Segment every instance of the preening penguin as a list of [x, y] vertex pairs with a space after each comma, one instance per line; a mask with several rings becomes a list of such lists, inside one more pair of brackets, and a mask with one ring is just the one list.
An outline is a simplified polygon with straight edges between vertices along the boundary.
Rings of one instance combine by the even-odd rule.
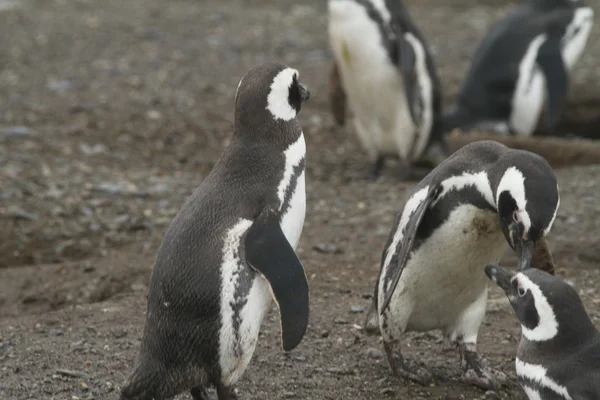
[[328, 24], [330, 44], [334, 55], [334, 62], [330, 79], [330, 103], [332, 112], [338, 124], [344, 124], [346, 116], [346, 101], [352, 113], [355, 129], [359, 139], [373, 163], [373, 169], [366, 175], [373, 179], [378, 176], [386, 157], [400, 158], [406, 168], [403, 177], [410, 177], [411, 164], [427, 161], [435, 165], [449, 155], [450, 151], [441, 132], [441, 86], [434, 62], [424, 37], [415, 24], [401, 0], [329, 0], [328, 5], [329, 20]]
[[254, 352], [261, 324], [274, 299], [280, 311], [283, 350], [290, 351], [299, 344], [307, 328], [309, 308], [309, 287], [303, 267], [295, 253], [303, 226], [305, 214], [305, 145], [303, 133], [295, 116], [310, 93], [299, 81], [299, 71], [277, 63], [266, 63], [250, 70], [240, 81], [236, 95], [234, 132], [231, 142], [209, 175], [185, 203], [169, 227], [157, 255], [150, 282], [147, 314], [139, 356], [133, 371], [121, 392], [121, 400], [163, 400], [189, 389], [195, 400], [208, 400], [206, 387], [215, 386], [219, 400], [236, 399], [233, 386], [242, 376]]
[[493, 141], [478, 141], [462, 147], [437, 167], [415, 187], [398, 215], [383, 250], [381, 266], [374, 294], [373, 303], [365, 321], [365, 329], [370, 332], [381, 331], [390, 367], [395, 374], [425, 383], [432, 377], [425, 368], [410, 368], [403, 360], [398, 347], [401, 336], [405, 331], [426, 331], [440, 329], [446, 338], [458, 346], [464, 371], [463, 380], [485, 388], [494, 387], [506, 377], [484, 365], [476, 349], [477, 334], [486, 312], [488, 281], [481, 268], [492, 260], [500, 260], [509, 244], [519, 255], [521, 269], [529, 268], [532, 259], [550, 259], [551, 257], [534, 256], [534, 251], [548, 251], [547, 246], [535, 246], [535, 242], [542, 242], [551, 229], [559, 204], [558, 186], [555, 174], [545, 159], [533, 153], [512, 149]]
[[579, 296], [574, 288], [562, 279], [535, 268], [519, 272], [508, 271], [496, 265], [486, 265], [485, 271], [489, 278], [505, 292], [521, 325], [522, 333], [515, 363], [519, 382], [530, 400], [591, 400], [600, 398], [600, 333], [591, 321]]
[[594, 11], [582, 0], [526, 0], [493, 27], [478, 47], [460, 91], [456, 105], [444, 113], [443, 131], [447, 132], [457, 128], [464, 130], [479, 129], [494, 131], [500, 134], [532, 135], [538, 126], [545, 103], [546, 125], [550, 129], [556, 124], [566, 103], [569, 83], [569, 75], [585, 48], [593, 23]]

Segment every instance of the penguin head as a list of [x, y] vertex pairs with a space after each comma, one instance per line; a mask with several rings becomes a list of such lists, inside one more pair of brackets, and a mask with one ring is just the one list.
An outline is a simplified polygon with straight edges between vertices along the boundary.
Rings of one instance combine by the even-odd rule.
[[568, 8], [572, 9], [582, 7], [587, 7], [588, 5], [585, 0], [529, 0], [530, 3], [540, 8], [545, 9]]
[[512, 151], [511, 156], [504, 160], [504, 167], [496, 189], [496, 202], [502, 229], [506, 239], [512, 249], [518, 253], [519, 259], [519, 269], [524, 270], [530, 267], [535, 242], [548, 234], [553, 224], [560, 202], [556, 177], [552, 169], [545, 159], [535, 154], [523, 151]]
[[528, 341], [539, 342], [551, 340], [559, 334], [559, 330], [565, 331], [570, 328], [566, 322], [559, 328], [559, 321], [570, 321], [574, 318], [579, 317], [582, 324], [575, 328], [580, 329], [585, 326], [585, 321], [591, 322], [588, 317], [580, 297], [574, 287], [562, 279], [539, 269], [533, 268], [520, 272], [509, 271], [497, 265], [485, 265], [485, 274], [504, 291], [521, 325], [523, 335]]
[[[303, 102], [309, 99], [310, 95], [308, 88], [299, 82], [299, 74], [297, 70], [276, 62], [269, 62], [256, 66], [248, 71], [239, 82], [235, 100], [235, 121], [237, 128], [241, 125], [250, 127], [259, 125], [263, 126], [271, 121], [282, 123], [290, 122], [296, 118]], [[253, 132], [259, 132], [255, 128]]]

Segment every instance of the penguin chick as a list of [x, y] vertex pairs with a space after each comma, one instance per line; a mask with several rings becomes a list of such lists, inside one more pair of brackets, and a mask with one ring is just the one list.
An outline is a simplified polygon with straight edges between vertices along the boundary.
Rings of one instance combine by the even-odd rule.
[[502, 268], [497, 265], [485, 265], [486, 275], [505, 292], [520, 323], [522, 333], [515, 362], [519, 382], [530, 400], [591, 400], [600, 398], [600, 333], [591, 321], [577, 292], [569, 283], [560, 278], [534, 268], [519, 272], [513, 272]]
[[505, 375], [484, 365], [476, 349], [478, 332], [486, 311], [488, 281], [481, 266], [500, 260], [509, 245], [518, 254], [520, 268], [524, 270], [530, 267], [535, 242], [549, 234], [559, 206], [559, 196], [556, 176], [547, 161], [534, 153], [509, 148], [495, 141], [478, 141], [462, 147], [437, 167], [412, 190], [403, 208], [397, 217], [383, 250], [381, 265], [371, 307], [365, 322], [365, 329], [373, 331], [374, 325], [381, 332], [389, 364], [393, 374], [425, 384], [431, 380], [431, 373], [424, 368], [409, 367], [400, 353], [399, 345], [402, 334], [407, 331], [441, 330], [447, 340], [456, 344], [460, 354], [464, 381], [485, 388], [495, 388], [506, 379]]
[[289, 352], [299, 344], [307, 328], [309, 308], [309, 289], [305, 272], [295, 252], [303, 226], [305, 214], [305, 140], [296, 117], [303, 102], [309, 98], [309, 90], [300, 83], [298, 70], [273, 62], [253, 67], [240, 81], [235, 98], [234, 133], [230, 143], [208, 176], [185, 203], [169, 227], [158, 251], [149, 286], [147, 314], [137, 362], [121, 393], [121, 400], [166, 400], [188, 389], [195, 400], [208, 400], [207, 387], [215, 386], [219, 400], [237, 399], [233, 386], [242, 377], [254, 352], [262, 322], [274, 299], [279, 309], [283, 349]]
[[546, 126], [551, 130], [558, 121], [566, 103], [571, 72], [584, 50], [593, 24], [594, 12], [584, 0], [525, 0], [492, 28], [479, 45], [458, 96], [457, 104], [445, 112], [443, 118], [443, 132], [448, 132], [458, 128], [464, 131], [471, 129], [487, 130], [503, 135], [509, 134], [531, 136], [538, 126], [545, 102]]
[[[441, 132], [441, 113], [442, 91], [435, 64], [424, 37], [413, 21], [402, 1], [398, 0], [329, 0], [328, 5], [329, 20], [328, 24], [329, 38], [334, 58], [330, 81], [330, 107], [337, 124], [344, 125], [347, 102], [354, 116], [353, 120], [358, 139], [374, 165], [365, 177], [375, 179], [379, 176], [386, 157], [399, 158], [403, 164], [402, 179], [410, 179], [413, 171], [413, 164], [420, 161], [435, 166], [450, 154], [450, 149]], [[436, 148], [429, 152], [431, 146]]]

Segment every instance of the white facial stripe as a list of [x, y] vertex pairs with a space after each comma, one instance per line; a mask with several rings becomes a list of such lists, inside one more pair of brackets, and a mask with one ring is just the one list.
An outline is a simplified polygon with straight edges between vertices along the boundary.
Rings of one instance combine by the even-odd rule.
[[[399, 243], [403, 238], [404, 234], [404, 230], [411, 216], [428, 195], [429, 186], [426, 186], [414, 194], [408, 200], [403, 210], [399, 225], [394, 235], [392, 242], [388, 248], [385, 260], [381, 274], [381, 278], [380, 282], [384, 282], [384, 277], [386, 276], [388, 268], [395, 250]], [[379, 296], [379, 306], [381, 306], [381, 302], [383, 302], [383, 297]]]
[[[550, 222], [544, 231], [544, 236], [548, 235], [552, 227], [554, 222], [557, 215], [558, 210], [560, 205], [560, 195], [558, 196], [556, 208], [554, 212], [553, 216]], [[559, 188], [557, 183], [557, 193], [559, 193]]]
[[508, 191], [516, 202], [518, 209], [517, 213], [520, 221], [524, 224], [525, 232], [528, 232], [531, 226], [531, 221], [526, 209], [527, 200], [526, 199], [524, 183], [525, 178], [521, 171], [514, 167], [510, 167], [505, 172], [499, 183], [496, 196], [496, 203], [498, 203], [500, 195], [503, 191]]
[[522, 324], [522, 333], [525, 338], [531, 341], [545, 341], [554, 338], [558, 333], [558, 323], [554, 312], [546, 297], [538, 286], [530, 280], [527, 276], [522, 273], [518, 273], [515, 277], [518, 281], [519, 285], [526, 290], [530, 290], [534, 299], [534, 304], [539, 317], [538, 325], [533, 329], [529, 329]]
[[274, 78], [270, 87], [270, 92], [267, 98], [267, 108], [276, 120], [281, 119], [285, 121], [289, 121], [296, 117], [296, 110], [290, 105], [288, 100], [289, 96], [289, 89], [293, 81], [293, 77], [295, 73], [299, 78], [299, 74], [296, 69], [286, 68], [277, 74]]
[[461, 175], [448, 178], [442, 182], [443, 189], [436, 201], [436, 203], [448, 193], [452, 190], [460, 190], [467, 186], [474, 186], [476, 189], [492, 207], [497, 208], [497, 206], [493, 198], [492, 190], [490, 186], [488, 176], [484, 171], [475, 174], [466, 172]]
[[[541, 386], [549, 389], [562, 396], [566, 400], [572, 400], [571, 396], [570, 396], [566, 387], [560, 385], [551, 378], [547, 376], [547, 369], [540, 365], [527, 363], [522, 361], [518, 358], [515, 360], [517, 376], [529, 379], [537, 383]], [[530, 392], [536, 393], [538, 397], [533, 397], [526, 391], [529, 398], [535, 400], [540, 399], [539, 393], [532, 391]]]

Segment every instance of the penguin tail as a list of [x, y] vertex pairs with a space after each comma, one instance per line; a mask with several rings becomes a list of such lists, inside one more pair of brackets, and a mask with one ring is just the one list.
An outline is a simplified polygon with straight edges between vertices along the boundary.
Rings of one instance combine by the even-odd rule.
[[161, 391], [159, 385], [164, 385], [164, 377], [157, 371], [149, 367], [143, 363], [139, 363], [124, 384], [121, 390], [120, 400], [151, 400], [158, 396]]
[[364, 322], [363, 327], [365, 331], [368, 335], [376, 335], [380, 332], [379, 325], [379, 321], [378, 314], [376, 308], [376, 301], [374, 298], [368, 311]]

